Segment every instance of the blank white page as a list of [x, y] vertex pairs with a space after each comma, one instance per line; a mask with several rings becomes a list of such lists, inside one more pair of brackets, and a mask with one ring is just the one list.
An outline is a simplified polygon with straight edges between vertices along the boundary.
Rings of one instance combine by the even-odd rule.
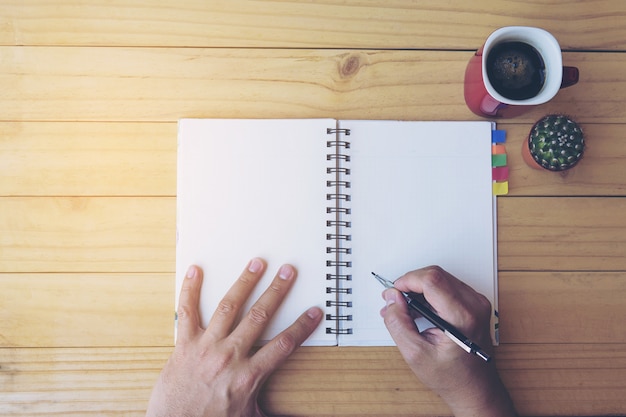
[[496, 278], [494, 252], [494, 223], [491, 164], [491, 136], [492, 124], [488, 122], [407, 122], [385, 121], [340, 121], [340, 127], [350, 129], [351, 174], [352, 294], [353, 335], [340, 338], [340, 345], [378, 345], [393, 344], [379, 313], [384, 304], [381, 295], [383, 288], [371, 275], [371, 270], [392, 281], [411, 270], [430, 265], [438, 264], [486, 296], [495, 306]]
[[[326, 128], [335, 128], [335, 120], [236, 120], [187, 119], [179, 121], [178, 167], [176, 301], [187, 266], [197, 263], [204, 271], [201, 306], [202, 319], [205, 326], [221, 298], [253, 257], [261, 257], [268, 261], [268, 270], [250, 300], [256, 300], [283, 263], [292, 263], [299, 272], [294, 286], [263, 337], [268, 340], [290, 325], [298, 316], [312, 306], [325, 308], [326, 292], [326, 193]], [[306, 343], [336, 345], [336, 336], [326, 334], [323, 323]]]

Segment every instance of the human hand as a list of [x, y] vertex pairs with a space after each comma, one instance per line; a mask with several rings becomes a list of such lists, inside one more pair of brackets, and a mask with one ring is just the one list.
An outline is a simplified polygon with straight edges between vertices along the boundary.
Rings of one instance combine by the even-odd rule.
[[419, 333], [401, 292], [410, 292], [421, 293], [436, 312], [491, 355], [493, 350], [490, 334], [491, 305], [487, 298], [439, 267], [429, 267], [407, 273], [394, 282], [395, 289], [384, 290], [383, 297], [386, 301], [386, 305], [381, 311], [385, 324], [409, 366], [419, 379], [442, 397], [457, 417], [466, 416], [516, 416], [515, 412], [509, 396], [498, 375], [494, 363], [486, 363], [474, 355], [469, 355], [437, 328], [432, 328]]
[[264, 416], [257, 403], [257, 396], [263, 383], [272, 372], [279, 367], [314, 330], [321, 321], [322, 311], [318, 308], [311, 308], [303, 314], [289, 327], [255, 353], [251, 353], [251, 349], [291, 287], [296, 276], [296, 270], [290, 265], [282, 266], [269, 287], [255, 303], [245, 317], [237, 324], [240, 310], [263, 274], [266, 266], [260, 259], [253, 259], [221, 301], [206, 329], [202, 329], [198, 308], [203, 275], [200, 268], [193, 266], [189, 268], [183, 283], [178, 310], [178, 331], [176, 347], [161, 373], [152, 393], [148, 406], [147, 417], [205, 417]]

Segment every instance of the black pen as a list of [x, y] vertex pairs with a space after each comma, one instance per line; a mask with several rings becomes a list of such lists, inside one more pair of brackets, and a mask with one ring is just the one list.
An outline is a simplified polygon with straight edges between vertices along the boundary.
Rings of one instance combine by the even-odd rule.
[[[452, 325], [432, 311], [428, 306], [422, 303], [419, 299], [424, 297], [414, 293], [402, 293], [409, 307], [416, 311], [424, 317], [435, 326], [441, 330], [454, 342], [468, 353], [474, 354], [481, 358], [488, 363], [492, 358], [478, 346]], [[386, 288], [394, 288], [394, 283], [380, 276], [373, 272], [370, 273]]]

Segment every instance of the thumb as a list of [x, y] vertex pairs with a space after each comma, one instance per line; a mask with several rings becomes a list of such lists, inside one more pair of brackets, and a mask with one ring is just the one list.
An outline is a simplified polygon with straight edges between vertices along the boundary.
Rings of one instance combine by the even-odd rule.
[[384, 320], [385, 325], [396, 344], [400, 350], [408, 349], [418, 347], [423, 345], [427, 342], [425, 338], [421, 336], [413, 318], [410, 314], [407, 304], [401, 292], [395, 289], [388, 289], [383, 292], [383, 297], [386, 302], [386, 306], [381, 310], [381, 314]]

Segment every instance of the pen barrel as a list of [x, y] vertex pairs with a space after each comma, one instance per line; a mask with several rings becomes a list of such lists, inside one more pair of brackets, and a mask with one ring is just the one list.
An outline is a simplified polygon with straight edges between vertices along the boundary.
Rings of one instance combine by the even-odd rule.
[[478, 345], [474, 343], [454, 326], [442, 318], [430, 309], [423, 295], [414, 293], [403, 294], [409, 306], [409, 307], [416, 311], [438, 328], [452, 337], [455, 342], [456, 343], [469, 353], [475, 354], [487, 362], [491, 361], [491, 357], [482, 350]]
[[455, 327], [443, 319], [435, 313], [426, 305], [418, 300], [421, 295], [417, 294], [410, 293], [405, 295], [406, 300], [410, 308], [411, 308], [420, 314], [438, 328], [443, 331], [448, 331], [457, 337], [460, 333]]

